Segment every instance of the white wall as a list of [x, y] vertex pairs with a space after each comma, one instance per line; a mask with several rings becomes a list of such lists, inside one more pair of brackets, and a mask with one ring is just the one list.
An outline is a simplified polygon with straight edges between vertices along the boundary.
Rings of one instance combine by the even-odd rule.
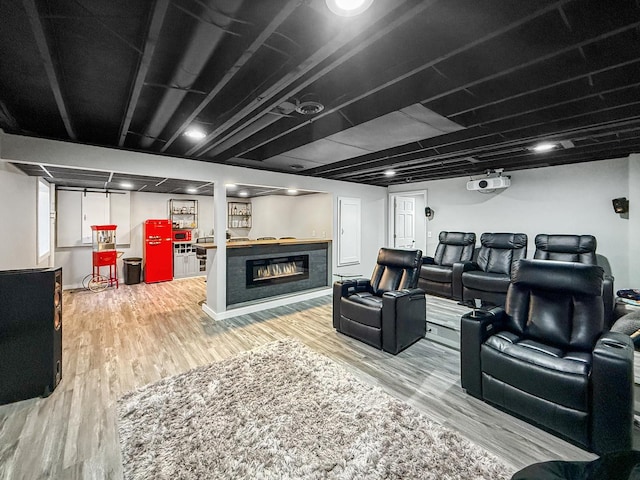
[[250, 238], [256, 238], [264, 236], [272, 236], [276, 237], [291, 236], [298, 238], [332, 238], [333, 225], [332, 199], [330, 194], [318, 194], [291, 196], [280, 196], [276, 195], [252, 198], [252, 227], [249, 233]]
[[16, 168], [0, 161], [0, 222], [2, 234], [0, 238], [0, 270], [31, 268], [37, 267], [37, 236], [36, 232], [37, 222], [36, 212], [37, 186], [37, 178], [27, 176]]
[[[592, 234], [598, 239], [598, 252], [610, 265], [611, 271], [616, 278], [615, 289], [626, 288], [630, 285], [629, 258], [629, 220], [622, 218], [613, 211], [611, 199], [629, 195], [629, 158], [602, 161], [508, 172], [512, 182], [511, 187], [491, 194], [465, 190], [468, 177], [410, 184], [392, 187], [389, 191], [427, 190], [427, 203], [435, 212], [433, 219], [428, 222], [428, 231], [433, 233], [427, 244], [427, 253], [432, 256], [437, 245], [439, 231], [462, 231], [475, 232], [478, 238], [482, 232], [525, 232], [529, 238], [528, 258], [532, 257], [535, 250], [534, 238], [537, 233]], [[636, 181], [640, 183], [640, 174], [636, 173]]]
[[640, 288], [640, 188], [640, 154], [634, 154], [629, 157], [629, 193], [628, 197], [630, 204], [628, 217], [629, 229], [628, 263], [629, 267], [629, 277], [628, 288]]

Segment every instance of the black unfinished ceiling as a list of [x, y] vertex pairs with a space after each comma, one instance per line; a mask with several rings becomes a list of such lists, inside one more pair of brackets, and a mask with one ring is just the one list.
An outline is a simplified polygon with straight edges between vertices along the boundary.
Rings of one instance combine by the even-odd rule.
[[[199, 160], [377, 185], [481, 174], [495, 168], [510, 170], [614, 158], [640, 151], [640, 4], [635, 0], [464, 0], [376, 0], [364, 14], [350, 18], [335, 17], [321, 0], [108, 0], [16, 0], [0, 2], [0, 125], [6, 132], [185, 157]], [[208, 136], [196, 142], [182, 135], [189, 126], [200, 126]], [[559, 142], [555, 149], [542, 155], [529, 149], [542, 140]], [[297, 111], [313, 110], [314, 101], [324, 106], [320, 112], [305, 114]], [[396, 176], [383, 175], [390, 168]]]

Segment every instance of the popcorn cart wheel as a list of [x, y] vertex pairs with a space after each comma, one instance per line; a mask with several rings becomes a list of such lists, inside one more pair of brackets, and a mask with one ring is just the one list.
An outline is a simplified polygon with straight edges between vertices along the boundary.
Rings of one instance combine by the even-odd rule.
[[91, 273], [84, 277], [82, 284], [84, 288], [89, 290], [93, 292], [99, 292], [105, 290], [110, 284], [109, 278], [103, 275]]

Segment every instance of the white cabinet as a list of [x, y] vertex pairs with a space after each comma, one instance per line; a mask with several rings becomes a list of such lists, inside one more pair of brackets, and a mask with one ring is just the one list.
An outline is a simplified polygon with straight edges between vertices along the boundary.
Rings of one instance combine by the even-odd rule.
[[186, 243], [174, 243], [174, 278], [179, 278], [193, 276], [201, 274], [194, 244]]
[[107, 194], [100, 192], [86, 192], [61, 189], [56, 189], [57, 204], [56, 209], [56, 247], [89, 246], [92, 240], [91, 231], [91, 225], [102, 225], [115, 224], [117, 228], [117, 237], [118, 245], [130, 244], [131, 220], [130, 192], [111, 192]]

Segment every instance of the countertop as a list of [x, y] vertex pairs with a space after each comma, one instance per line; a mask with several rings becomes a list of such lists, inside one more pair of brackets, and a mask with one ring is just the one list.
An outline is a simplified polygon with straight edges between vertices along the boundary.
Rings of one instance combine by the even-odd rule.
[[[264, 245], [292, 245], [307, 244], [330, 243], [332, 239], [306, 238], [302, 238], [300, 239], [287, 239], [265, 240], [256, 240], [242, 241], [226, 242], [226, 248], [243, 248]], [[215, 243], [194, 243], [195, 246], [206, 249], [214, 249], [218, 247]]]

